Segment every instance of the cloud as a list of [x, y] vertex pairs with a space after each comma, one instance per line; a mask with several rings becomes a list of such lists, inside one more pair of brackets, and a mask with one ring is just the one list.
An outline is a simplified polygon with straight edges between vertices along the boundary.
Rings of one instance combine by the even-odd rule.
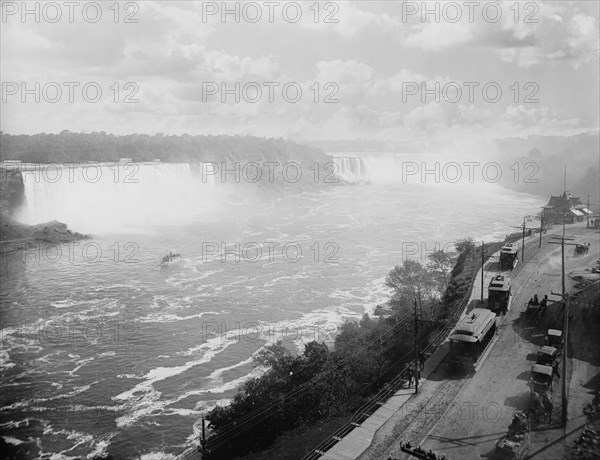
[[[388, 32], [396, 30], [401, 24], [399, 18], [386, 13], [376, 13], [359, 8], [349, 2], [330, 2], [326, 3], [319, 3], [319, 20], [315, 21], [313, 6], [310, 7], [310, 20], [304, 20], [299, 22], [299, 26], [316, 31], [325, 32], [332, 31], [343, 38], [348, 40], [353, 38], [360, 34], [367, 32]], [[328, 4], [327, 8], [323, 7]]]
[[365, 85], [371, 85], [375, 77], [375, 70], [367, 64], [354, 60], [342, 61], [338, 59], [330, 61], [319, 61], [316, 65], [318, 70], [316, 78], [316, 81], [327, 82], [334, 82], [349, 88], [349, 90], [358, 92]]
[[509, 122], [517, 129], [532, 128], [543, 131], [551, 131], [557, 129], [578, 127], [580, 122], [577, 118], [567, 119], [561, 118], [559, 114], [551, 110], [547, 106], [535, 107], [529, 107], [522, 105], [509, 105], [502, 116], [502, 120]]
[[540, 25], [534, 28], [537, 39], [535, 45], [522, 47], [511, 46], [498, 49], [497, 53], [504, 62], [514, 62], [521, 66], [527, 67], [544, 62], [556, 60], [570, 60], [576, 68], [581, 64], [597, 60], [599, 47], [598, 37], [599, 35], [598, 26], [595, 18], [578, 12], [566, 20], [560, 16], [554, 15], [545, 17], [540, 21]]
[[599, 50], [599, 32], [597, 20], [594, 16], [581, 10], [591, 6], [579, 3], [570, 4], [545, 2], [538, 4], [539, 9], [533, 10], [521, 6], [520, 15], [515, 21], [515, 9], [504, 6], [502, 16], [498, 22], [491, 22], [476, 14], [474, 22], [469, 22], [466, 14], [457, 22], [447, 22], [443, 17], [438, 21], [429, 20], [411, 25], [409, 34], [400, 42], [407, 47], [413, 47], [432, 52], [438, 52], [464, 46], [490, 48], [504, 61], [526, 67], [545, 62], [557, 60], [569, 60], [577, 67], [584, 63], [597, 61]]
[[[434, 138], [521, 135], [530, 132], [584, 130], [597, 122], [597, 89], [591, 86], [598, 73], [572, 69], [598, 58], [598, 21], [588, 4], [541, 3], [536, 23], [515, 22], [506, 3], [499, 23], [482, 22], [480, 13], [472, 24], [465, 17], [458, 23], [419, 22], [416, 16], [408, 23], [401, 23], [400, 2], [339, 3], [335, 23], [322, 22], [329, 11], [321, 1], [320, 23], [313, 22], [311, 3], [302, 4], [303, 20], [296, 24], [285, 23], [280, 16], [274, 23], [221, 24], [218, 16], [203, 24], [199, 2], [140, 2], [139, 24], [39, 23], [2, 24], [1, 47], [4, 81], [53, 81], [100, 82], [105, 98], [94, 106], [80, 101], [73, 104], [21, 103], [18, 95], [2, 108], [2, 128], [15, 131], [99, 130], [127, 132], [138, 131], [218, 132], [351, 138]], [[229, 88], [251, 82], [278, 82], [274, 104], [267, 101], [268, 88], [263, 87], [263, 98], [257, 103], [235, 103], [230, 95], [224, 105], [217, 95], [208, 102], [202, 102], [202, 82], [226, 83]], [[546, 107], [513, 104], [511, 84], [536, 80], [543, 90]], [[140, 84], [137, 105], [113, 104], [111, 86], [118, 81], [124, 97], [123, 84], [131, 80]], [[504, 91], [505, 99], [495, 105], [481, 99], [481, 87], [494, 78]], [[282, 100], [281, 89], [286, 83], [298, 81], [302, 88], [303, 99], [295, 104]], [[444, 85], [454, 81], [463, 91], [457, 103], [448, 103], [454, 96], [452, 86], [444, 92]], [[475, 91], [475, 101], [468, 102], [466, 81], [482, 83]], [[402, 100], [405, 83], [417, 83], [419, 91]], [[442, 91], [437, 103], [431, 91], [437, 82]], [[340, 101], [333, 104], [322, 103], [327, 95]], [[425, 103], [421, 98], [421, 82], [426, 86]], [[319, 100], [314, 102], [318, 82]], [[324, 87], [328, 81], [337, 86]]]
[[412, 31], [404, 41], [404, 44], [409, 47], [417, 47], [427, 51], [440, 51], [470, 42], [474, 37], [470, 24], [463, 22], [452, 23], [446, 22], [428, 22], [415, 25]]

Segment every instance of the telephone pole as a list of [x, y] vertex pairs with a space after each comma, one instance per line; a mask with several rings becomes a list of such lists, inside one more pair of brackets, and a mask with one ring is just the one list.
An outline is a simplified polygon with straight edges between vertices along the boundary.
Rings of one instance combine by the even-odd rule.
[[202, 437], [200, 441], [200, 445], [198, 447], [198, 451], [199, 451], [201, 455], [201, 459], [205, 460], [209, 458], [209, 452], [207, 447], [207, 443], [205, 429], [205, 419], [203, 415], [202, 418]]
[[538, 248], [541, 248], [542, 244], [542, 240], [543, 228], [544, 217], [545, 207], [542, 207], [542, 211], [540, 219], [540, 233], [539, 244]]
[[415, 390], [415, 394], [419, 393], [418, 392], [419, 378], [419, 350], [418, 327], [418, 307], [417, 300], [415, 297], [414, 302], [414, 347], [415, 351], [414, 360], [414, 366]]
[[522, 261], [524, 264], [524, 259], [525, 241], [525, 234], [526, 224], [525, 217], [524, 217], [522, 229]]
[[[482, 241], [481, 252], [481, 302], [483, 305], [484, 299], [484, 281], [485, 275], [484, 277], [485, 270], [484, 272], [485, 258], [486, 254], [484, 248], [485, 250], [485, 243], [486, 242]], [[503, 270], [502, 269], [501, 265], [500, 266], [500, 270]], [[501, 262], [499, 260], [499, 264], [501, 264]], [[490, 256], [493, 254], [489, 254]]]
[[587, 199], [586, 220], [586, 228], [589, 228], [589, 220], [590, 204], [589, 199], [590, 201], [590, 195], [587, 195]]
[[522, 262], [524, 262], [525, 241], [525, 231], [528, 230], [533, 230], [533, 228], [527, 227], [526, 226], [526, 218], [525, 216], [523, 222], [522, 226], [514, 227], [514, 228], [518, 229], [522, 229]]
[[484, 300], [484, 265], [485, 261], [484, 246], [485, 244], [482, 240], [481, 259], [481, 304], [483, 304]]
[[565, 235], [565, 231], [566, 213], [563, 213], [563, 228], [562, 237], [553, 237], [553, 239], [560, 241], [550, 241], [551, 244], [561, 244], [561, 294], [551, 293], [561, 297], [564, 304], [563, 335], [563, 352], [561, 381], [562, 391], [562, 420], [563, 426], [566, 426], [567, 420], [566, 372], [567, 370], [566, 365], [568, 357], [568, 342], [569, 320], [569, 312], [570, 300], [569, 295], [566, 291], [565, 268], [565, 246], [570, 245], [574, 246], [577, 244], [565, 242], [574, 240], [574, 238], [567, 238]]

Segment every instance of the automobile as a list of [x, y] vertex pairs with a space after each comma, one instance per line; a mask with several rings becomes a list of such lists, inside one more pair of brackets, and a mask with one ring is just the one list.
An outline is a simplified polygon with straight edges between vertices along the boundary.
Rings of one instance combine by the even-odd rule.
[[552, 346], [547, 345], [540, 348], [538, 352], [537, 360], [536, 364], [547, 366], [552, 366], [554, 362], [558, 357], [558, 349]]

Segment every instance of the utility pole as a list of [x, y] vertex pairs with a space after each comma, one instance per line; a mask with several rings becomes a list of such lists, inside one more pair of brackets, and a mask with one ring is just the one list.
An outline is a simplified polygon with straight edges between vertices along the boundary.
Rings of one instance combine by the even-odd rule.
[[524, 264], [524, 258], [525, 240], [525, 233], [526, 225], [525, 216], [523, 221], [522, 238], [522, 261]]
[[481, 259], [481, 304], [483, 304], [484, 300], [484, 264], [485, 260], [484, 247], [485, 244], [482, 240]]
[[565, 304], [563, 342], [563, 348], [564, 350], [562, 364], [562, 379], [561, 377], [562, 395], [561, 399], [562, 405], [562, 423], [566, 428], [567, 420], [567, 393], [566, 395], [567, 384], [566, 380], [568, 351], [569, 325], [570, 295], [566, 293], [564, 299]]
[[590, 195], [587, 195], [587, 204], [586, 221], [586, 228], [589, 228], [589, 219], [590, 205], [589, 198], [590, 200]]
[[532, 228], [526, 227], [526, 218], [525, 216], [523, 222], [522, 226], [514, 227], [514, 228], [518, 229], [522, 229], [522, 262], [524, 262], [525, 241], [525, 231], [528, 230], [533, 230]]
[[198, 446], [198, 451], [200, 452], [202, 460], [208, 459], [209, 452], [207, 448], [207, 445], [205, 429], [205, 419], [203, 415], [202, 420], [202, 437], [200, 441], [200, 446]]
[[415, 351], [414, 362], [414, 367], [415, 389], [415, 394], [419, 393], [418, 392], [419, 378], [419, 354], [418, 331], [418, 307], [417, 300], [415, 297], [414, 302], [414, 347]]
[[542, 240], [543, 226], [544, 217], [545, 207], [542, 207], [542, 211], [540, 221], [540, 230], [539, 247], [537, 248], [541, 248], [542, 244]]
[[569, 320], [569, 314], [570, 300], [569, 295], [566, 291], [565, 268], [565, 246], [570, 245], [575, 246], [575, 243], [566, 243], [566, 241], [571, 241], [575, 238], [566, 238], [565, 234], [566, 212], [563, 215], [563, 230], [562, 237], [553, 237], [553, 239], [561, 241], [550, 241], [551, 244], [561, 244], [561, 294], [551, 293], [561, 297], [564, 304], [563, 335], [563, 352], [561, 381], [562, 391], [562, 420], [563, 426], [566, 426], [567, 420], [567, 407], [566, 384], [566, 374], [567, 370], [566, 365], [568, 357], [568, 342]]

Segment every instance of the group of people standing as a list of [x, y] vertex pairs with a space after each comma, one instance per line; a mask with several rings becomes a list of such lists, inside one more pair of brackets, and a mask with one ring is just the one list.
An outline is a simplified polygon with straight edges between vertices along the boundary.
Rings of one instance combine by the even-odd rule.
[[409, 363], [405, 364], [404, 370], [407, 380], [407, 386], [410, 387], [415, 383], [415, 374], [418, 379], [420, 379], [420, 374], [424, 367], [425, 361], [425, 357], [423, 353], [419, 353], [419, 363], [417, 368], [414, 361]]
[[533, 298], [530, 298], [529, 305], [540, 306], [541, 309], [545, 309], [547, 305], [548, 301], [548, 296], [544, 294], [544, 298], [540, 301], [537, 294], [535, 294]]

